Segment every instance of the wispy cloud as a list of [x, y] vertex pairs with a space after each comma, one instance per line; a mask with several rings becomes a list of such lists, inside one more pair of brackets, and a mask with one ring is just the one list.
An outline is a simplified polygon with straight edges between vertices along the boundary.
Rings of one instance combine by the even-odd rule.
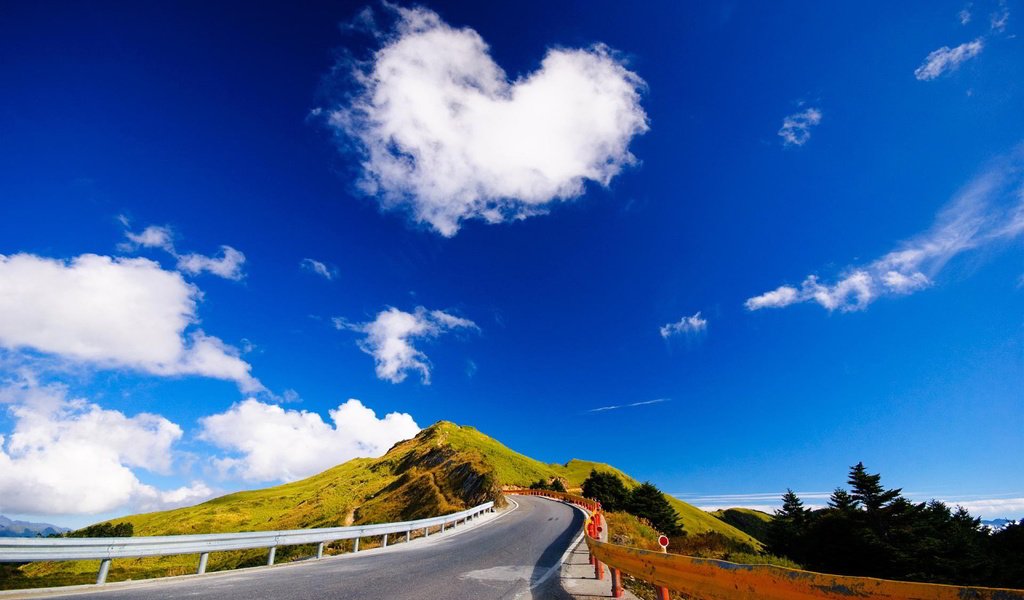
[[816, 274], [807, 276], [799, 286], [785, 285], [746, 300], [745, 307], [751, 311], [766, 308], [779, 308], [803, 302], [815, 302], [830, 311], [837, 310], [844, 312], [862, 310], [879, 297], [907, 295], [932, 286], [936, 276], [950, 260], [962, 253], [1015, 238], [1024, 233], [1024, 186], [1021, 181], [1024, 168], [1024, 146], [1002, 159], [967, 185], [938, 214], [929, 230], [910, 239], [894, 250], [867, 265], [847, 268], [842, 276], [833, 283], [823, 283]]
[[[511, 81], [492, 57], [485, 41], [472, 28], [453, 28], [428, 9], [394, 7], [389, 15], [398, 18], [394, 30], [377, 36], [386, 43], [356, 71], [356, 97], [343, 99], [334, 107], [316, 111], [350, 148], [352, 139], [362, 149], [363, 190], [380, 200], [383, 209], [406, 209], [416, 222], [427, 224], [445, 237], [454, 236], [467, 218], [496, 223], [542, 214], [553, 203], [583, 195], [587, 180], [606, 186], [623, 168], [635, 162], [628, 145], [648, 128], [647, 117], [639, 102], [644, 83], [613, 51], [601, 45], [583, 49], [551, 48], [536, 71]], [[349, 64], [337, 72], [351, 72]]]
[[958, 19], [962, 25], [966, 25], [971, 22], [972, 17], [971, 8], [973, 3], [968, 3], [958, 14]]
[[177, 270], [193, 275], [207, 272], [229, 280], [239, 281], [244, 278], [243, 266], [246, 259], [242, 252], [228, 245], [222, 245], [220, 256], [209, 256], [196, 253], [179, 254], [174, 243], [174, 232], [170, 227], [152, 225], [137, 233], [130, 230], [130, 221], [122, 215], [118, 219], [126, 228], [125, 234], [127, 241], [119, 244], [118, 249], [123, 252], [134, 252], [140, 248], [161, 249], [177, 259]]
[[684, 316], [677, 322], [667, 324], [662, 326], [659, 330], [661, 337], [667, 339], [675, 335], [686, 334], [693, 334], [705, 331], [707, 328], [708, 321], [701, 317], [701, 312], [699, 311], [691, 316]]
[[957, 70], [965, 62], [979, 55], [984, 47], [984, 38], [980, 37], [952, 48], [945, 46], [931, 52], [914, 72], [915, 77], [921, 81], [933, 80], [943, 74]]
[[334, 279], [336, 275], [336, 270], [328, 266], [323, 262], [310, 258], [303, 258], [300, 262], [300, 268], [320, 276], [329, 281]]
[[811, 128], [820, 124], [822, 117], [821, 109], [810, 107], [800, 112], [795, 113], [784, 118], [783, 124], [777, 134], [783, 139], [783, 146], [802, 146], [811, 138]]
[[669, 402], [670, 398], [661, 398], [657, 399], [637, 402], [621, 405], [614, 405], [601, 407], [590, 409], [585, 412], [601, 412], [625, 408], [636, 407], [655, 404]]
[[364, 333], [365, 337], [359, 344], [360, 349], [374, 358], [378, 378], [395, 383], [403, 382], [410, 371], [420, 372], [422, 383], [430, 384], [430, 365], [426, 355], [412, 344], [416, 341], [438, 337], [444, 333], [457, 329], [480, 330], [474, 322], [439, 310], [429, 310], [419, 305], [410, 313], [391, 307], [380, 312], [373, 321], [365, 323], [352, 323], [337, 317], [333, 321], [336, 328]]
[[1005, 2], [1001, 2], [1000, 5], [999, 10], [990, 15], [990, 27], [993, 32], [1001, 32], [1005, 30], [1010, 14]]

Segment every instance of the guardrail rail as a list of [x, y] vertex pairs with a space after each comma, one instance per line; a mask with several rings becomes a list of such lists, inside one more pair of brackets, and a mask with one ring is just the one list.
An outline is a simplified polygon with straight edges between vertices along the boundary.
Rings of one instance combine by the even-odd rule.
[[[690, 557], [616, 545], [597, 539], [600, 530], [588, 522], [586, 540], [597, 579], [603, 579], [602, 563], [606, 564], [611, 572], [612, 598], [622, 597], [621, 575], [625, 573], [656, 586], [659, 600], [669, 600], [669, 590], [681, 592], [689, 598], [702, 600], [1024, 600], [1024, 590], [1018, 590], [934, 584], [824, 574], [769, 565], [736, 564], [724, 561]], [[598, 512], [594, 517], [599, 525], [602, 519]]]
[[325, 545], [334, 541], [354, 539], [354, 551], [358, 551], [360, 537], [382, 537], [382, 546], [386, 547], [389, 535], [405, 533], [406, 541], [411, 541], [412, 532], [423, 528], [425, 537], [429, 535], [429, 528], [440, 526], [442, 533], [448, 524], [467, 523], [482, 516], [486, 512], [494, 512], [494, 502], [489, 502], [457, 513], [411, 521], [343, 527], [233, 533], [107, 538], [0, 538], [0, 562], [16, 563], [46, 561], [81, 560], [101, 560], [96, 584], [105, 584], [111, 561], [116, 558], [132, 558], [189, 554], [199, 554], [198, 574], [205, 573], [209, 552], [268, 548], [268, 565], [274, 564], [277, 546], [309, 544], [318, 544], [316, 558], [322, 558]]

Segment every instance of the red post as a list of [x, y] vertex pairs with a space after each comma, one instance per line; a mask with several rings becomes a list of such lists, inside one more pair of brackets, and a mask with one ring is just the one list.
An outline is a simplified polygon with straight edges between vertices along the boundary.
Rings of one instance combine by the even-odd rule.
[[595, 559], [595, 576], [597, 580], [603, 580], [604, 574], [604, 565], [600, 561]]
[[[656, 596], [657, 600], [670, 600], [670, 596], [668, 588], [659, 586], [656, 589]], [[667, 554], [667, 543], [664, 545], [662, 545], [662, 552]], [[667, 538], [661, 540], [666, 536], [662, 536], [658, 539], [660, 544], [663, 540], [667, 542]]]
[[609, 567], [612, 586], [611, 593], [613, 598], [621, 598], [623, 595], [623, 590], [621, 580], [621, 573], [617, 568]]

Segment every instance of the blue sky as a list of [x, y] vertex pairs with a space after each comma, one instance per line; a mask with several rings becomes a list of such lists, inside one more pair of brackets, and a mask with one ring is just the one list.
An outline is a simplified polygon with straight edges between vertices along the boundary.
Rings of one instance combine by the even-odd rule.
[[357, 455], [374, 455], [440, 418], [474, 426], [528, 455], [552, 463], [575, 457], [608, 462], [701, 506], [768, 506], [789, 486], [819, 504], [858, 460], [915, 498], [958, 501], [984, 516], [1024, 517], [1024, 251], [1024, 60], [1017, 2], [883, 4], [497, 3], [238, 5], [68, 3], [8, 6], [0, 26], [4, 89], [0, 106], [0, 512], [76, 525], [123, 513], [192, 503], [218, 493], [294, 480]]

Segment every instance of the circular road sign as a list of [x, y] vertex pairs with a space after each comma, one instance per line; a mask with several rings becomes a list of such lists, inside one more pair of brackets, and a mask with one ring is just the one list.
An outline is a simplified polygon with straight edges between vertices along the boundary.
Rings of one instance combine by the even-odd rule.
[[659, 545], [664, 549], [669, 545], [669, 540], [666, 535], [661, 535], [658, 540]]

